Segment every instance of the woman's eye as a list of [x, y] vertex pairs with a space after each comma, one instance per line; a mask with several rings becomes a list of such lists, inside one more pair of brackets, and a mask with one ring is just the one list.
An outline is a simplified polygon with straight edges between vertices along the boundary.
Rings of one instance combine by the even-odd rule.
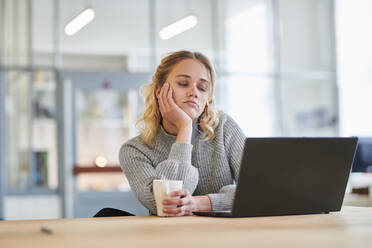
[[181, 86], [187, 86], [189, 84], [186, 82], [179, 82], [178, 84]]
[[208, 90], [208, 85], [202, 84], [201, 83], [198, 87], [198, 89], [202, 91], [203, 92], [209, 91]]

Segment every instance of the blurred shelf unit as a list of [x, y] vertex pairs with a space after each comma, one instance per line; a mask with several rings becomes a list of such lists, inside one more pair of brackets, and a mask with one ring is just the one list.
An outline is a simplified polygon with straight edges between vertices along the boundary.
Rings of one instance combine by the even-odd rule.
[[8, 183], [6, 191], [7, 195], [50, 194], [55, 194], [58, 187], [57, 131], [56, 106], [56, 82], [55, 71], [50, 69], [33, 69], [31, 70], [9, 70], [7, 73], [7, 84], [8, 86], [6, 106], [7, 136], [7, 163]]
[[73, 169], [73, 174], [76, 176], [87, 173], [122, 173], [120, 166], [116, 165], [110, 165], [103, 167], [94, 166], [88, 165], [75, 165]]

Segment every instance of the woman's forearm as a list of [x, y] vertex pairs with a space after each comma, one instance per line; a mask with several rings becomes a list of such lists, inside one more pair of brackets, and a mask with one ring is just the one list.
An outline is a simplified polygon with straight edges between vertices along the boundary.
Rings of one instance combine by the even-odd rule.
[[186, 125], [186, 126], [179, 129], [178, 132], [176, 142], [185, 143], [189, 143], [190, 145], [191, 141], [192, 129], [192, 125]]
[[198, 212], [207, 211], [212, 211], [212, 205], [209, 197], [207, 196], [193, 196], [194, 199], [196, 203], [196, 210], [193, 211], [200, 211]]

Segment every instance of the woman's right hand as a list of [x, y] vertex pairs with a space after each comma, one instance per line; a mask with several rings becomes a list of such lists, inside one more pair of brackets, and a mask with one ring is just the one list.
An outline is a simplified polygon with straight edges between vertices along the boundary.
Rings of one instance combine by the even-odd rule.
[[178, 106], [175, 102], [173, 98], [173, 90], [170, 86], [169, 83], [165, 83], [161, 88], [162, 89], [158, 89], [157, 88], [156, 95], [158, 99], [160, 111], [163, 119], [167, 121], [171, 124], [175, 126], [177, 129], [177, 131], [179, 131], [186, 128], [190, 128], [192, 125], [192, 121], [191, 117]]

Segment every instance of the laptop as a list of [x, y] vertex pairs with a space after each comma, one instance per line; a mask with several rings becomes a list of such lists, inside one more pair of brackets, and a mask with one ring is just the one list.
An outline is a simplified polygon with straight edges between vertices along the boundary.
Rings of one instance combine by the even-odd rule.
[[358, 137], [333, 137], [329, 138], [323, 137], [299, 137], [279, 138], [246, 138], [239, 176], [232, 209], [231, 211], [202, 212], [194, 212], [194, 215], [220, 217], [247, 217], [330, 213], [328, 212], [340, 211], [342, 204], [358, 141]]

